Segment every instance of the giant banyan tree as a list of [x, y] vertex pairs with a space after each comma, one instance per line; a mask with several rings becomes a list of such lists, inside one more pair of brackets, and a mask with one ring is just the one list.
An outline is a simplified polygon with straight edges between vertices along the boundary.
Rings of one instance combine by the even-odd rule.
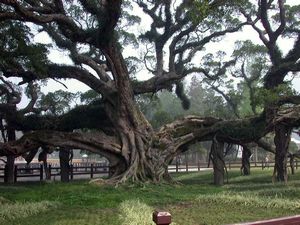
[[[231, 0], [184, 0], [180, 1], [166, 0], [161, 1], [139, 0], [130, 1], [112, 0], [52, 0], [48, 1], [24, 0], [0, 0], [1, 48], [1, 93], [4, 100], [0, 107], [2, 119], [9, 122], [5, 125], [14, 131], [24, 131], [24, 136], [18, 140], [11, 139], [0, 144], [0, 156], [19, 155], [36, 151], [40, 147], [58, 147], [66, 149], [82, 149], [105, 156], [110, 162], [111, 173], [110, 182], [117, 183], [128, 181], [149, 181], [158, 182], [171, 179], [166, 168], [176, 155], [186, 150], [189, 145], [199, 141], [213, 140], [215, 151], [226, 143], [243, 145], [253, 142], [257, 142], [268, 133], [275, 132], [276, 155], [278, 163], [276, 169], [278, 179], [283, 181], [286, 173], [282, 162], [286, 161], [290, 130], [300, 126], [300, 97], [294, 92], [284, 92], [282, 87], [286, 83], [288, 75], [295, 74], [300, 70], [300, 31], [299, 22], [300, 6], [287, 6], [284, 0], [235, 1]], [[155, 93], [164, 89], [170, 90], [174, 89], [184, 108], [189, 108], [189, 103], [184, 91], [182, 80], [187, 76], [192, 74], [213, 80], [226, 73], [232, 65], [239, 65], [238, 57], [233, 57], [228, 60], [223, 59], [217, 64], [202, 63], [200, 55], [204, 50], [209, 53], [214, 43], [219, 42], [222, 46], [222, 39], [224, 35], [240, 31], [245, 28], [255, 30], [267, 57], [266, 68], [260, 71], [263, 93], [268, 93], [271, 97], [260, 105], [260, 109], [252, 116], [229, 120], [211, 117], [187, 116], [154, 130], [136, 104], [135, 96], [147, 93]], [[99, 94], [99, 98], [91, 103], [79, 106], [59, 115], [44, 115], [35, 103], [36, 82], [46, 79], [58, 80], [75, 79], [85, 84]], [[72, 60], [74, 64], [56, 64], [49, 61], [45, 55], [49, 46], [33, 43], [30, 33], [32, 29], [48, 33], [56, 47], [66, 52]], [[31, 101], [26, 108], [21, 110], [14, 108], [18, 99], [9, 86], [7, 79], [14, 77], [21, 78], [20, 86], [28, 86], [27, 91]], [[138, 62], [131, 57], [124, 57], [123, 51], [127, 43], [143, 45], [145, 50], [143, 59]], [[134, 12], [139, 12], [152, 23], [137, 37], [129, 31], [141, 20]], [[149, 80], [140, 81], [134, 78], [134, 65], [145, 62], [144, 68], [153, 75]], [[291, 45], [282, 52], [277, 41], [283, 38], [288, 38]], [[8, 46], [9, 41], [9, 35], [17, 41]], [[15, 33], [11, 34], [6, 31], [14, 29]], [[242, 69], [246, 66], [240, 63]]]

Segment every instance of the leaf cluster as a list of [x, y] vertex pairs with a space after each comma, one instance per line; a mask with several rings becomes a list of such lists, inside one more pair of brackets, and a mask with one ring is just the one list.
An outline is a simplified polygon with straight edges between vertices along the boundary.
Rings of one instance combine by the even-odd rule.
[[262, 107], [266, 105], [270, 105], [275, 103], [279, 101], [282, 97], [291, 96], [293, 96], [297, 94], [296, 91], [292, 88], [290, 83], [286, 82], [286, 83], [281, 84], [276, 87], [273, 89], [267, 89], [263, 87], [258, 87], [255, 92], [255, 104]]
[[47, 55], [49, 46], [33, 42], [33, 36], [29, 27], [25, 24], [20, 22], [12, 21], [2, 21], [0, 24], [0, 46], [1, 50], [0, 55], [1, 64], [0, 65], [2, 70], [13, 70], [17, 69], [26, 70], [33, 70], [41, 76], [44, 76], [47, 66], [48, 60]]

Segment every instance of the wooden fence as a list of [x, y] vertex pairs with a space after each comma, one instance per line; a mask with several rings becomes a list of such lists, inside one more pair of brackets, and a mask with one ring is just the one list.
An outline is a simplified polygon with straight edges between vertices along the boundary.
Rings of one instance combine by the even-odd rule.
[[[73, 180], [74, 176], [83, 175], [89, 175], [91, 179], [92, 178], [97, 174], [108, 174], [109, 168], [110, 167], [106, 165], [96, 164], [92, 164], [84, 166], [76, 165], [71, 165], [70, 168], [70, 179]], [[18, 165], [15, 165], [14, 174], [14, 181], [17, 182], [18, 178], [25, 177], [39, 177], [40, 181], [44, 180], [44, 169], [43, 165], [36, 165], [32, 167], [26, 167]], [[60, 167], [58, 166], [49, 165], [48, 168], [50, 177], [53, 177], [60, 176]], [[5, 168], [0, 168], [0, 178], [4, 178], [4, 174]]]
[[[185, 161], [184, 163], [180, 163], [176, 160], [176, 164], [171, 164], [169, 167], [169, 172], [187, 172], [200, 171], [209, 168], [210, 168], [214, 167], [213, 166], [211, 162], [209, 167], [207, 162], [200, 162], [199, 160], [197, 164], [193, 163], [189, 163], [189, 161]], [[274, 161], [268, 162], [261, 161], [259, 162], [251, 162], [250, 165], [251, 168], [261, 168], [262, 170], [268, 168], [273, 168], [275, 164], [275, 162]], [[232, 169], [236, 168], [240, 169], [242, 165], [240, 161], [226, 161], [225, 164], [227, 169]], [[299, 164], [297, 160], [294, 161], [295, 169], [298, 169]]]
[[[76, 163], [71, 165], [70, 178], [71, 180], [75, 177], [79, 175], [89, 175], [91, 179], [97, 174], [108, 174], [109, 166], [97, 163], [88, 165], [84, 165], [81, 163]], [[17, 182], [18, 178], [25, 177], [39, 177], [39, 180], [44, 180], [44, 169], [42, 165], [38, 164], [29, 168], [23, 165], [15, 165], [14, 175], [15, 179], [15, 182]], [[184, 172], [192, 172], [205, 170], [213, 168], [211, 163], [209, 168], [207, 163], [198, 161], [198, 164], [193, 163], [193, 164], [188, 161], [184, 162], [185, 163], [180, 163], [176, 160], [176, 164], [169, 165], [169, 172], [173, 173]], [[262, 168], [260, 169], [270, 168], [274, 167], [274, 162], [267, 162], [262, 161], [260, 162], [251, 162], [251, 168]], [[49, 165], [48, 167], [50, 174], [50, 176], [55, 178], [60, 175], [60, 167], [57, 165]], [[226, 164], [227, 169], [241, 168], [241, 161], [227, 161]], [[4, 168], [0, 168], [0, 178], [4, 178]], [[296, 169], [298, 169], [299, 164], [296, 160], [294, 164]]]

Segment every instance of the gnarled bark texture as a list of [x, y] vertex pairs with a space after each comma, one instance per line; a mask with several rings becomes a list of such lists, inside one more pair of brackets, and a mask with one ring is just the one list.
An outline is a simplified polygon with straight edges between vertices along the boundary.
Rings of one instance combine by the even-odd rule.
[[213, 164], [214, 176], [214, 184], [220, 186], [222, 186], [224, 183], [225, 170], [224, 151], [224, 143], [216, 140], [215, 138], [212, 143], [211, 150], [211, 156]]
[[274, 142], [276, 147], [275, 160], [275, 169], [274, 167], [276, 179], [278, 181], [284, 182], [287, 182], [288, 177], [287, 170], [288, 147], [289, 145], [291, 132], [291, 128], [286, 126], [282, 124], [280, 124], [275, 127], [275, 133]]
[[70, 163], [69, 165], [70, 157], [70, 153], [68, 149], [62, 148], [61, 148], [59, 152], [60, 167], [61, 169], [60, 173], [61, 177], [61, 181], [64, 182], [69, 182], [70, 178]]
[[[5, 182], [10, 184], [14, 183], [15, 179], [15, 156], [11, 155], [9, 156], [7, 156], [7, 161], [4, 172], [4, 180]], [[14, 141], [16, 140], [16, 136], [15, 131], [11, 125], [11, 124], [10, 120], [8, 123], [7, 136], [7, 140], [10, 141]], [[12, 110], [15, 110], [15, 106], [14, 109]]]
[[242, 164], [241, 171], [244, 176], [250, 175], [250, 158], [252, 154], [251, 151], [247, 145], [243, 145], [242, 160]]
[[15, 162], [14, 164], [15, 160], [15, 156], [11, 155], [6, 157], [8, 158], [7, 159], [4, 172], [4, 182], [7, 183], [11, 184], [14, 183], [14, 178]]

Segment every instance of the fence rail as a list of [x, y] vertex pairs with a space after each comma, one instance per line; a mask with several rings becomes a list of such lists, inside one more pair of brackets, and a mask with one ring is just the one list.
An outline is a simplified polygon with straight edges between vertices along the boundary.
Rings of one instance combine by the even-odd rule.
[[[212, 162], [208, 168], [208, 163], [206, 162], [198, 162], [197, 164], [195, 163], [192, 164], [187, 161], [183, 163], [178, 163], [176, 160], [176, 164], [171, 164], [169, 167], [169, 172], [187, 172], [198, 171], [203, 170], [209, 168], [213, 168]], [[251, 162], [250, 165], [251, 168], [260, 168], [262, 169], [274, 167], [275, 163], [275, 161], [265, 162], [266, 161], [261, 161], [259, 162]], [[225, 164], [227, 169], [231, 169], [238, 168], [240, 169], [242, 165], [240, 161], [226, 161]], [[294, 163], [295, 169], [298, 169], [299, 164], [297, 160], [295, 160]]]
[[[109, 166], [96, 164], [91, 164], [88, 166], [78, 166], [70, 165], [70, 171], [69, 175], [71, 180], [76, 176], [81, 175], [89, 175], [91, 179], [92, 178], [97, 174], [107, 174], [109, 171]], [[18, 178], [31, 177], [39, 177], [40, 181], [44, 180], [44, 169], [43, 165], [40, 165], [36, 167], [26, 167], [18, 165], [15, 165], [14, 172], [14, 182], [17, 182]], [[60, 176], [60, 173], [61, 169], [59, 166], [55, 166], [49, 165], [47, 168], [49, 172], [49, 176], [52, 178], [53, 177]], [[5, 168], [0, 168], [0, 178], [4, 178]]]
[[[71, 181], [74, 177], [81, 175], [89, 175], [91, 179], [97, 174], [108, 174], [109, 170], [109, 166], [98, 163], [83, 166], [79, 163], [70, 165], [70, 177]], [[45, 172], [43, 166], [39, 164], [29, 168], [23, 165], [16, 164], [14, 171], [14, 178], [17, 183], [18, 178], [31, 177], [40, 177], [40, 181], [44, 179]], [[187, 161], [183, 163], [175, 162], [177, 163], [169, 165], [168, 171], [172, 173], [185, 172], [192, 172], [205, 170], [212, 169], [212, 163], [208, 168], [208, 163], [202, 162], [199, 161], [196, 165], [195, 163], [192, 164]], [[251, 162], [251, 168], [259, 168], [264, 169], [273, 167], [275, 163], [274, 161], [266, 163], [262, 161], [260, 162]], [[48, 168], [49, 174], [51, 178], [53, 177], [60, 176], [60, 167], [57, 165], [49, 165]], [[241, 161], [227, 161], [226, 164], [227, 169], [241, 168]], [[5, 168], [0, 168], [0, 178], [4, 179], [4, 174]], [[298, 169], [299, 162], [295, 159], [295, 169]]]

